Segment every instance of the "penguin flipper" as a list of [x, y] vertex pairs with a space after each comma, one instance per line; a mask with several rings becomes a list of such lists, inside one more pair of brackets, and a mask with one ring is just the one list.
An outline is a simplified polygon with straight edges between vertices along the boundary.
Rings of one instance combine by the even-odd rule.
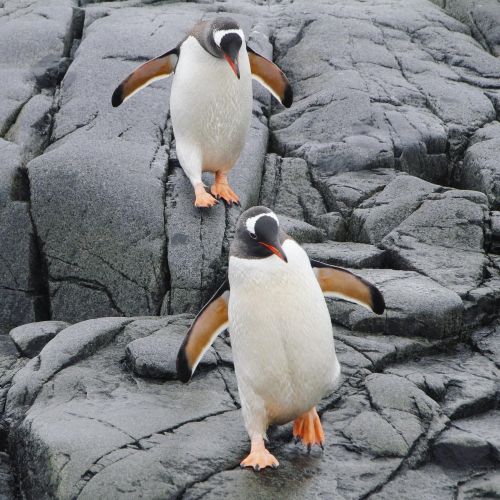
[[247, 46], [247, 50], [249, 58], [252, 76], [257, 81], [267, 89], [278, 100], [287, 108], [291, 107], [293, 100], [293, 91], [287, 78], [280, 68], [271, 61], [262, 56]]
[[310, 259], [311, 265], [323, 292], [326, 297], [336, 297], [347, 301], [356, 303], [371, 310], [379, 315], [383, 313], [385, 309], [385, 302], [381, 293], [378, 288], [363, 278], [345, 269]]
[[177, 47], [156, 58], [149, 60], [137, 68], [125, 79], [121, 83], [115, 90], [112, 96], [112, 106], [117, 107], [133, 95], [143, 88], [157, 80], [165, 78], [171, 75], [174, 71], [178, 60], [179, 50]]
[[179, 379], [183, 382], [188, 382], [191, 378], [198, 364], [205, 353], [219, 334], [228, 327], [229, 322], [228, 317], [229, 287], [229, 283], [227, 278], [214, 295], [198, 314], [194, 320], [184, 339], [179, 351], [177, 358], [177, 372]]

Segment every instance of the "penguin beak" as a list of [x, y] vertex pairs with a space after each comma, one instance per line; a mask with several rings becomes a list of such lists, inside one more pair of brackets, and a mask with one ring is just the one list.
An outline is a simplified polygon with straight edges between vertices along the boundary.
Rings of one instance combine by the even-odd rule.
[[285, 262], [287, 263], [288, 261], [286, 256], [279, 242], [277, 242], [273, 245], [270, 244], [265, 242], [259, 241], [259, 244], [263, 246], [269, 250], [274, 254]]
[[228, 63], [238, 79], [240, 79], [240, 74], [237, 56], [233, 59], [229, 54], [224, 53], [224, 57]]
[[238, 79], [240, 79], [240, 74], [238, 62], [238, 56], [240, 49], [242, 45], [242, 40], [239, 35], [233, 33], [229, 33], [223, 37], [220, 43], [220, 47], [224, 57], [235, 74]]

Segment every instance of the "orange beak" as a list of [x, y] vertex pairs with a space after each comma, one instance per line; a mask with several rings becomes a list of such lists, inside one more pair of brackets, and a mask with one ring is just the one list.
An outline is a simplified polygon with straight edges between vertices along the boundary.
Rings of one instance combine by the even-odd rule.
[[259, 242], [259, 244], [263, 246], [269, 250], [278, 257], [285, 262], [288, 262], [286, 256], [281, 248], [278, 249], [278, 248], [274, 246], [264, 242]]
[[237, 59], [235, 59], [233, 60], [228, 54], [224, 53], [224, 57], [228, 63], [238, 79], [240, 79], [240, 73], [238, 64]]

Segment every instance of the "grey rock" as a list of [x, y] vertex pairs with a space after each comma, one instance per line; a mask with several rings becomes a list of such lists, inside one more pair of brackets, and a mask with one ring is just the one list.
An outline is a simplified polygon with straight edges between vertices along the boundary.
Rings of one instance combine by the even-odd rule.
[[409, 450], [409, 446], [402, 435], [387, 421], [376, 412], [372, 411], [365, 411], [356, 416], [343, 430], [343, 434], [351, 440], [354, 444], [362, 449], [366, 449], [371, 451], [377, 456], [390, 456], [405, 457]]
[[327, 239], [335, 241], [344, 241], [346, 237], [346, 225], [345, 220], [342, 215], [338, 212], [328, 212], [315, 218], [315, 224], [326, 232]]
[[389, 335], [414, 336], [436, 339], [458, 335], [461, 330], [463, 305], [458, 295], [454, 292], [441, 286], [434, 281], [416, 273], [381, 269], [353, 270], [359, 275], [375, 284], [383, 294], [387, 309], [383, 315], [377, 316], [370, 311], [358, 305], [338, 300], [328, 299], [329, 308], [332, 319], [353, 330], [374, 333], [384, 333]]
[[286, 216], [307, 221], [314, 224], [317, 219], [325, 214], [325, 208], [323, 200], [318, 190], [313, 186], [311, 175], [306, 162], [298, 158], [281, 158], [274, 154], [266, 156], [260, 199], [260, 203]]
[[318, 176], [317, 181], [326, 199], [330, 209], [338, 211], [344, 216], [350, 216], [352, 210], [364, 201], [383, 189], [398, 173], [391, 169], [375, 169], [366, 171], [352, 172], [343, 173], [329, 177], [325, 176]]
[[[461, 347], [453, 351], [449, 349], [447, 354], [437, 354], [423, 358], [419, 362], [409, 361], [389, 368], [385, 371], [406, 377], [422, 389], [435, 397], [435, 386], [439, 383], [445, 390], [440, 389], [439, 401], [445, 413], [450, 419], [464, 418], [496, 408], [499, 395], [498, 378], [500, 374], [498, 367], [486, 358], [478, 353], [472, 353]], [[432, 384], [430, 388], [427, 382], [432, 376]]]
[[498, 254], [500, 253], [500, 211], [491, 211], [491, 231], [492, 235], [491, 252]]
[[21, 158], [21, 148], [0, 138], [0, 155], [2, 162], [0, 173], [0, 239], [1, 243], [0, 254], [0, 333], [6, 333], [14, 327], [20, 324], [37, 320], [36, 313], [40, 291], [36, 285], [36, 276], [31, 267], [36, 263], [34, 235], [30, 218], [29, 206], [26, 200], [26, 193]]
[[53, 106], [53, 97], [45, 94], [37, 94], [30, 99], [23, 107], [18, 116], [16, 121], [11, 127], [6, 135], [6, 139], [17, 144], [21, 147], [23, 164], [28, 162], [42, 152], [49, 139], [49, 134], [52, 121], [51, 113]]
[[489, 473], [482, 474], [464, 483], [459, 484], [457, 494], [456, 496], [457, 500], [462, 500], [478, 498], [500, 498], [500, 473], [496, 472], [491, 472]]
[[457, 185], [464, 189], [470, 189], [480, 191], [486, 194], [492, 209], [496, 209], [500, 208], [500, 169], [498, 165], [498, 151], [500, 147], [500, 127], [497, 121], [492, 124], [488, 124], [483, 129], [479, 129], [471, 139], [471, 145], [467, 150], [462, 164], [458, 166], [456, 174], [458, 178]]
[[325, 238], [325, 232], [322, 230], [306, 222], [288, 217], [279, 213], [278, 214], [281, 229], [299, 243], [313, 243], [322, 242]]
[[394, 499], [411, 500], [416, 497], [428, 499], [453, 500], [455, 497], [456, 484], [463, 478], [463, 474], [457, 474], [455, 478], [452, 471], [443, 469], [437, 465], [431, 463], [417, 469], [407, 469], [402, 471], [386, 484], [378, 492], [374, 493], [373, 498], [377, 500]]
[[384, 256], [385, 252], [374, 246], [361, 243], [339, 242], [327, 241], [322, 243], [308, 243], [303, 245], [304, 249], [311, 258], [330, 264], [341, 266], [356, 268], [376, 268], [383, 267]]
[[[178, 352], [187, 331], [187, 327], [176, 325], [170, 325], [159, 330], [147, 337], [136, 339], [126, 346], [126, 354], [127, 360], [135, 373], [140, 376], [172, 380], [177, 378], [176, 361]], [[199, 369], [217, 366], [217, 360], [213, 351], [209, 349], [200, 362]]]
[[374, 244], [379, 244], [385, 236], [393, 230], [417, 209], [428, 195], [442, 188], [412, 176], [401, 175], [396, 177], [381, 191], [362, 203], [353, 212], [350, 221], [349, 232], [355, 241]]
[[23, 1], [7, 0], [1, 5], [2, 13], [0, 20], [0, 56], [2, 80], [4, 83], [0, 92], [0, 136], [4, 136], [15, 122], [24, 105], [38, 92], [36, 73], [44, 72], [48, 68], [53, 65], [53, 61], [68, 55], [73, 33], [74, 9], [76, 5], [73, 0]]
[[496, 56], [500, 56], [500, 32], [498, 27], [500, 23], [500, 16], [497, 3], [493, 0], [480, 1], [476, 0], [452, 0], [443, 2], [442, 0], [431, 0], [435, 3], [444, 8], [449, 13], [469, 26], [473, 35], [486, 49], [491, 51]]
[[[239, 418], [217, 418], [233, 412], [235, 405], [220, 374], [215, 370], [195, 376], [189, 385], [136, 378], [122, 363], [125, 348], [132, 341], [172, 324], [185, 326], [189, 318], [185, 316], [162, 318], [114, 318], [88, 321], [67, 328], [48, 344], [39, 356], [39, 370], [32, 371], [36, 357], [14, 376], [8, 399], [8, 413], [16, 424], [10, 438], [13, 459], [23, 478], [22, 487], [25, 494], [33, 498], [49, 494], [56, 497], [87, 496], [105, 478], [118, 466], [132, 467], [129, 473], [117, 472], [121, 479], [106, 487], [106, 496], [114, 497], [130, 478], [132, 484], [140, 478], [152, 495], [179, 493], [184, 484], [218, 468], [237, 465], [236, 454], [241, 455], [247, 439]], [[192, 438], [197, 429], [211, 435], [213, 440], [220, 443], [218, 449], [206, 441], [207, 460], [199, 461], [200, 441]], [[166, 460], [172, 461], [170, 469], [178, 471], [176, 487], [161, 465], [154, 473], [149, 465], [160, 464]], [[16, 411], [27, 401], [26, 390], [32, 395], [36, 389], [37, 398], [26, 413]], [[164, 479], [153, 479], [161, 468]], [[14, 396], [24, 390], [25, 397], [21, 400]], [[229, 446], [232, 450], [224, 454], [220, 448]], [[194, 471], [192, 476], [186, 477], [186, 469]], [[31, 382], [27, 389], [26, 384], [28, 377]], [[199, 423], [206, 419], [206, 427]], [[194, 466], [188, 465], [189, 456]], [[183, 427], [193, 421], [193, 426]], [[149, 467], [151, 474], [144, 474]], [[32, 460], [37, 455], [41, 460]], [[137, 459], [137, 465], [130, 465]]]
[[471, 334], [471, 340], [475, 349], [495, 363], [499, 369], [500, 367], [500, 327], [494, 324], [493, 326], [484, 328], [477, 330]]
[[488, 462], [488, 456], [490, 451], [488, 442], [474, 435], [452, 427], [439, 436], [433, 446], [433, 453], [439, 463], [445, 466], [463, 468], [469, 466], [481, 466]]
[[88, 356], [111, 341], [131, 319], [125, 318], [102, 318], [95, 320], [91, 320], [71, 326], [65, 329], [43, 348], [39, 355], [29, 361], [14, 377], [11, 388], [8, 394], [6, 406], [6, 413], [14, 416], [18, 415], [25, 405], [31, 405], [46, 381], [50, 379], [65, 366]]
[[[282, 65], [296, 80], [297, 103], [294, 107], [271, 118], [275, 146], [282, 154], [302, 157], [321, 172], [330, 175], [347, 171], [396, 166], [434, 182], [441, 182], [449, 176], [446, 157], [446, 141], [450, 143], [452, 156], [458, 156], [466, 146], [468, 137], [474, 130], [495, 117], [493, 106], [479, 85], [485, 85], [499, 77], [500, 63], [467, 35], [466, 28], [426, 2], [408, 4], [374, 5], [368, 13], [361, 4], [353, 4], [339, 10], [334, 5], [322, 5], [323, 17], [319, 18], [311, 5], [303, 1], [294, 3], [276, 36], [276, 42]], [[316, 54], [311, 61], [312, 47]]]
[[3, 499], [8, 500], [15, 500], [15, 486], [14, 479], [12, 474], [10, 460], [8, 454], [4, 452], [0, 452], [0, 495]]
[[42, 348], [63, 329], [69, 326], [69, 323], [58, 321], [45, 321], [42, 322], [27, 324], [15, 328], [9, 332], [9, 334], [16, 347], [21, 354], [27, 357], [31, 358], [39, 354]]
[[454, 421], [453, 425], [439, 436], [433, 445], [433, 452], [439, 462], [445, 466], [463, 468], [469, 466], [491, 465], [500, 461], [500, 412], [497, 410], [464, 419]]
[[461, 297], [481, 283], [486, 260], [484, 249], [484, 231], [489, 219], [487, 200], [483, 194], [473, 191], [463, 191], [454, 190], [441, 193], [436, 193], [428, 196], [420, 207], [382, 240], [382, 246], [389, 251], [389, 262], [400, 269], [408, 269], [420, 272], [458, 293]]

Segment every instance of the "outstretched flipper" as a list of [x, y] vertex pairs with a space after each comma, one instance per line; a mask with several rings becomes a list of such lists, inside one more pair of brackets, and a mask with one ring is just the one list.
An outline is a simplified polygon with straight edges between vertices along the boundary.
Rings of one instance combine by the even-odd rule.
[[283, 72], [271, 61], [262, 56], [247, 46], [247, 50], [250, 62], [252, 77], [270, 91], [273, 96], [282, 103], [285, 107], [289, 108], [292, 104], [293, 100], [293, 91], [287, 78]]
[[178, 60], [179, 52], [179, 48], [177, 47], [156, 58], [150, 60], [140, 66], [131, 73], [115, 90], [112, 97], [112, 103], [113, 107], [117, 107], [140, 90], [153, 82], [170, 76], [174, 71]]
[[385, 301], [380, 291], [375, 286], [359, 276], [345, 269], [320, 262], [310, 258], [311, 265], [323, 292], [325, 296], [341, 298], [347, 301], [356, 303], [371, 310], [380, 316], [385, 310]]
[[195, 318], [180, 348], [177, 358], [177, 371], [179, 379], [183, 382], [188, 382], [191, 378], [195, 370], [203, 355], [220, 333], [227, 328], [229, 322], [228, 317], [229, 285], [227, 278], [223, 284]]

